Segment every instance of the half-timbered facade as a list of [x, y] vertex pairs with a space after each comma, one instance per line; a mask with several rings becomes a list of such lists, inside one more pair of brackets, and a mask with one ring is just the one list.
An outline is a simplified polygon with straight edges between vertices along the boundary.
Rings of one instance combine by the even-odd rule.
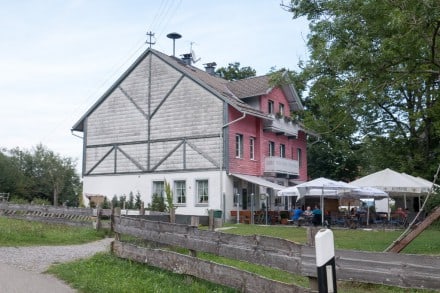
[[262, 200], [261, 193], [270, 195], [269, 205], [281, 204], [275, 196], [276, 189], [307, 179], [306, 144], [306, 133], [299, 123], [289, 120], [291, 112], [302, 110], [302, 105], [292, 85], [270, 87], [269, 77], [265, 76], [230, 82], [195, 67], [175, 57], [171, 57], [152, 49], [147, 49], [87, 112], [73, 127], [72, 131], [83, 132], [83, 194], [101, 194], [110, 198], [116, 195], [139, 193], [146, 204], [150, 202], [153, 194], [163, 194], [165, 180], [171, 183], [178, 214], [206, 215], [208, 209], [222, 210], [227, 217], [230, 209], [235, 209], [238, 202], [241, 209], [261, 209]]

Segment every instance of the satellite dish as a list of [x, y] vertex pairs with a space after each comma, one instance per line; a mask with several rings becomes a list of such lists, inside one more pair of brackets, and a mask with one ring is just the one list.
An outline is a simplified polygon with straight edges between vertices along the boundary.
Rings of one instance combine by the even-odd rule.
[[198, 62], [201, 58], [198, 58], [197, 60], [196, 55], [192, 47], [193, 44], [195, 44], [195, 42], [191, 42], [190, 45], [190, 50], [192, 62], [194, 63]]

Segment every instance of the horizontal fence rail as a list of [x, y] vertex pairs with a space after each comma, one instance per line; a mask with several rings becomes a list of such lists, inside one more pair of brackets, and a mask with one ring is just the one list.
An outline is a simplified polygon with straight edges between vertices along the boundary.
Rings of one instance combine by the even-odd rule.
[[[211, 231], [207, 231], [184, 225], [122, 217], [114, 217], [113, 230], [117, 233], [130, 235], [146, 241], [151, 241], [167, 245], [182, 247], [197, 252], [206, 252], [229, 258], [280, 269], [299, 275], [313, 277], [317, 276], [314, 247], [298, 244], [284, 239], [262, 236], [243, 236]], [[340, 280], [382, 284], [410, 288], [417, 288], [440, 289], [440, 256], [413, 255], [389, 253], [382, 253], [342, 250], [336, 250], [336, 276]]]
[[119, 257], [132, 260], [171, 271], [176, 273], [194, 276], [215, 283], [238, 289], [242, 292], [285, 292], [300, 293], [311, 292], [309, 289], [268, 279], [260, 276], [256, 274], [244, 271], [228, 266], [219, 264], [189, 256], [169, 251], [157, 249], [149, 249], [121, 242], [117, 240], [113, 242], [112, 249], [113, 253]]
[[106, 210], [86, 208], [59, 207], [38, 205], [28, 205], [4, 203], [0, 203], [0, 216], [4, 216], [9, 218], [30, 220], [31, 221], [36, 221], [48, 223], [61, 224], [73, 226], [95, 227], [99, 225], [99, 218], [103, 216], [111, 216], [111, 210]]

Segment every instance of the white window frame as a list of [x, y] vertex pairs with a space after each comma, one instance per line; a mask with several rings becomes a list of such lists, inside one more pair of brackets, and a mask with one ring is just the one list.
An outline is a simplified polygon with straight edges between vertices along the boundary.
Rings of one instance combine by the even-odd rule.
[[[152, 184], [152, 194], [156, 194], [161, 197], [165, 197], [165, 182], [161, 180], [154, 180]], [[161, 188], [157, 188], [159, 184], [160, 185], [161, 183]], [[159, 192], [159, 193], [157, 192], [158, 190]]]
[[209, 203], [209, 183], [208, 179], [197, 179], [196, 182], [196, 201], [198, 205], [204, 205]]
[[302, 150], [301, 148], [297, 148], [297, 154], [298, 166], [301, 167], [302, 165]]
[[250, 159], [251, 160], [255, 160], [255, 139], [254, 137], [250, 137], [249, 142], [249, 147], [250, 155], [249, 153]]
[[280, 103], [279, 104], [279, 113], [281, 116], [285, 116], [284, 111], [285, 113], [285, 108], [284, 104]]
[[273, 100], [268, 100], [268, 114], [274, 114], [274, 112], [275, 104]]
[[[174, 188], [173, 192], [175, 205], [176, 204], [179, 205], [186, 205], [187, 201], [186, 182], [185, 180], [174, 180], [173, 184]], [[182, 186], [179, 186], [182, 182], [183, 184], [183, 189]], [[183, 196], [183, 200], [182, 197], [182, 195]]]
[[280, 144], [280, 157], [285, 158], [286, 158], [286, 148], [285, 144]]
[[235, 144], [236, 142], [235, 149], [235, 157], [238, 158], [243, 158], [243, 135], [237, 133], [235, 137]]
[[275, 142], [271, 141], [269, 141], [269, 157], [275, 156]]

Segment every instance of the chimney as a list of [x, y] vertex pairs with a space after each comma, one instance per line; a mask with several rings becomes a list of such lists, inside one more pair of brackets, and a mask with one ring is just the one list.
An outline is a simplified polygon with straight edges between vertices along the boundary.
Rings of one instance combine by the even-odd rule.
[[192, 58], [192, 54], [190, 53], [185, 53], [187, 54], [183, 54], [182, 61], [187, 65], [191, 65]]
[[215, 62], [212, 62], [204, 64], [205, 68], [205, 70], [208, 74], [212, 75], [216, 75], [215, 70], [215, 68], [217, 64]]

